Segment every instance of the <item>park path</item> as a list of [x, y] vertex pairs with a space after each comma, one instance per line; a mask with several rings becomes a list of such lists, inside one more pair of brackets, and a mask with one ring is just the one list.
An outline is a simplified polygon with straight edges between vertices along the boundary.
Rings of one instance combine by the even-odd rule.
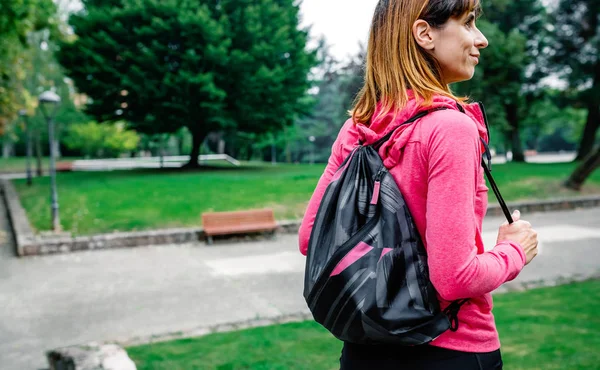
[[[47, 368], [44, 352], [49, 349], [94, 341], [125, 341], [129, 339], [196, 329], [221, 324], [307, 312], [302, 293], [304, 258], [297, 251], [297, 236], [280, 234], [275, 240], [230, 244], [218, 243], [211, 247], [200, 244], [177, 246], [157, 246], [129, 249], [98, 251], [18, 259], [14, 255], [4, 208], [0, 201], [0, 370], [35, 370]], [[528, 215], [523, 215], [539, 231], [543, 253], [508, 287], [530, 282], [600, 274], [600, 208]], [[484, 223], [484, 239], [493, 242], [498, 225], [503, 221], [498, 218], [487, 218]]]

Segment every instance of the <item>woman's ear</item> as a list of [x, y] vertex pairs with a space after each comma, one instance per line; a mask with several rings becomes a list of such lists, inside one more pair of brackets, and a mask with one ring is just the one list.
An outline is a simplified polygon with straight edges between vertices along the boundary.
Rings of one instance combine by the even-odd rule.
[[434, 36], [432, 27], [424, 20], [418, 19], [413, 25], [412, 29], [413, 35], [416, 41], [423, 49], [431, 51], [434, 49]]

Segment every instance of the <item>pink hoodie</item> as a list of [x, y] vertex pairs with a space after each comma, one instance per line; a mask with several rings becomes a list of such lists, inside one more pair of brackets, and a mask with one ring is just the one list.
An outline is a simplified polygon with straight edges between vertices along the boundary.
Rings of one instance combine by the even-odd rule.
[[[464, 105], [466, 115], [458, 111], [455, 100], [438, 95], [434, 100], [433, 107], [446, 107], [450, 109], [433, 112], [412, 124], [399, 128], [387, 143], [382, 146], [379, 153], [403, 194], [427, 250], [431, 281], [436, 289], [443, 310], [451, 301], [463, 298], [471, 298], [459, 311], [459, 328], [457, 332], [447, 331], [430, 344], [435, 346], [467, 352], [491, 352], [501, 347], [492, 312], [492, 291], [518, 275], [525, 265], [526, 257], [522, 247], [516, 243], [502, 241], [489, 252], [485, 252], [482, 239], [482, 224], [488, 204], [487, 189], [481, 164], [482, 146], [480, 139], [489, 140], [484, 115], [478, 104]], [[374, 119], [370, 126], [355, 125], [351, 119], [344, 124], [332, 148], [331, 157], [310, 201], [299, 232], [300, 252], [306, 255], [311, 231], [321, 199], [336, 170], [360, 140], [366, 144], [371, 144], [397, 126], [424, 109], [409, 91], [411, 99], [405, 108], [395, 116], [391, 113]]]

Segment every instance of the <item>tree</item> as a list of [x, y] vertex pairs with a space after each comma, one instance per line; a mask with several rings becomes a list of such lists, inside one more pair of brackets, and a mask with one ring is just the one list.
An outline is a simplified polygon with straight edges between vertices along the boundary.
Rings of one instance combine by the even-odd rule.
[[600, 59], [598, 55], [600, 51], [600, 2], [596, 0], [561, 0], [557, 9], [553, 15], [553, 23], [555, 42], [553, 49], [552, 60], [555, 64], [555, 71], [567, 78], [572, 90], [577, 91], [579, 99], [583, 102], [587, 110], [587, 118], [585, 128], [581, 138], [576, 160], [583, 160], [592, 152], [597, 132], [600, 125]]
[[[312, 150], [312, 155], [316, 161], [326, 162], [331, 152], [331, 146], [337, 137], [341, 127], [350, 117], [350, 111], [357, 95], [364, 83], [364, 68], [366, 56], [366, 48], [360, 43], [358, 52], [347, 61], [341, 62], [335, 59], [330, 53], [329, 46], [321, 39], [318, 51], [319, 66], [314, 76], [313, 103], [310, 113], [298, 119], [296, 123], [296, 129], [299, 143], [298, 147], [303, 155]], [[316, 139], [310, 144], [307, 139], [312, 136]]]
[[140, 139], [135, 131], [125, 130], [125, 122], [119, 122], [112, 124], [99, 124], [95, 122], [87, 122], [89, 123], [75, 124], [70, 126], [65, 139], [65, 143], [69, 148], [79, 150], [87, 157], [107, 157], [105, 156], [115, 157], [123, 153], [136, 149]]
[[[526, 38], [517, 30], [513, 30], [507, 35], [495, 24], [483, 20], [479, 22], [479, 27], [486, 36], [489, 42], [489, 47], [482, 52], [481, 65], [476, 70], [476, 74], [472, 80], [460, 83], [456, 87], [457, 92], [482, 100], [485, 105], [490, 121], [495, 129], [499, 132], [505, 133], [513, 153], [513, 159], [518, 161], [524, 158], [519, 129], [518, 106], [523, 103], [522, 90], [524, 81], [523, 70], [526, 63]], [[497, 140], [492, 144], [497, 145]]]
[[291, 123], [301, 108], [298, 102], [308, 89], [307, 73], [314, 64], [314, 53], [306, 51], [307, 31], [298, 29], [298, 5], [292, 0], [223, 0], [219, 1], [179, 0], [87, 0], [81, 13], [71, 16], [70, 23], [76, 34], [74, 42], [62, 44], [59, 59], [80, 90], [92, 98], [86, 111], [99, 121], [127, 120], [136, 131], [149, 134], [172, 133], [186, 125], [192, 135], [193, 141], [189, 166], [196, 167], [201, 144], [209, 133], [218, 131], [275, 132]]
[[585, 181], [600, 165], [600, 148], [598, 148], [584, 159], [584, 160], [576, 169], [565, 183], [565, 187], [575, 190], [579, 191]]
[[31, 32], [46, 29], [56, 31], [54, 17], [56, 10], [52, 0], [17, 0], [0, 2], [0, 135], [5, 125], [16, 117], [17, 111], [27, 105], [27, 94], [23, 84], [27, 72], [23, 67], [28, 46], [27, 35]]
[[528, 113], [525, 117], [522, 122], [525, 129], [522, 133], [523, 140], [529, 149], [534, 149], [541, 152], [572, 151], [576, 149], [576, 144], [581, 136], [585, 122], [585, 110], [568, 105], [561, 90], [544, 89], [540, 91], [539, 98], [529, 105]]
[[489, 49], [482, 51], [482, 64], [474, 82], [459, 85], [458, 91], [469, 95], [478, 96], [490, 107], [490, 117], [499, 122], [505, 131], [513, 153], [513, 160], [522, 162], [525, 160], [521, 136], [522, 122], [528, 113], [527, 107], [537, 98], [536, 94], [539, 87], [539, 81], [545, 72], [541, 51], [547, 42], [545, 29], [546, 21], [546, 11], [540, 0], [522, 0], [518, 1], [500, 0], [493, 0], [485, 3], [483, 19], [480, 27], [490, 42]]
[[[74, 99], [76, 95], [71, 81], [66, 79], [62, 69], [55, 58], [56, 42], [57, 37], [47, 30], [30, 32], [27, 37], [28, 47], [23, 55], [23, 63], [22, 68], [27, 71], [22, 82], [28, 115], [26, 119], [27, 125], [32, 132], [35, 151], [37, 158], [37, 173], [40, 177], [42, 173], [42, 155], [47, 145], [41, 143], [47, 143], [47, 121], [37, 107], [37, 97], [42, 91], [53, 90], [62, 98], [55, 117], [56, 130], [55, 135], [55, 144], [58, 148], [63, 131], [72, 123], [80, 123], [90, 121], [79, 109], [75, 104]], [[58, 149], [57, 153], [62, 152]]]

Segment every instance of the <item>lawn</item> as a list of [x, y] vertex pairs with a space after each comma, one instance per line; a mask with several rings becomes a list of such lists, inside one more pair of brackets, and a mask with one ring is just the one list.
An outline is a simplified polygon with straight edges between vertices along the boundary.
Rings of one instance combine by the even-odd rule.
[[[600, 301], [600, 281], [590, 281], [565, 286], [498, 295], [494, 296], [495, 304], [494, 311], [501, 340], [505, 368], [511, 370], [587, 370], [600, 369], [600, 317], [597, 313], [597, 306]], [[240, 369], [311, 369], [338, 369], [341, 344], [315, 322], [303, 322], [245, 330], [238, 332], [213, 334], [203, 337], [127, 348], [130, 356], [135, 362], [139, 370]]]
[[[141, 170], [131, 171], [59, 173], [58, 183], [61, 221], [64, 229], [79, 235], [95, 233], [161, 228], [199, 226], [201, 213], [207, 211], [223, 211], [269, 207], [274, 208], [277, 220], [300, 219], [323, 169], [323, 165], [282, 165], [274, 166], [261, 164], [251, 165], [247, 164], [240, 168], [223, 167], [191, 172], [183, 172], [176, 170]], [[565, 196], [574, 196], [582, 194], [561, 188], [560, 184], [570, 173], [575, 165], [571, 163], [559, 164], [511, 164], [493, 165], [493, 173], [507, 201]], [[50, 228], [49, 178], [35, 179], [34, 187], [27, 187], [24, 180], [14, 181], [32, 225], [39, 231]], [[600, 194], [600, 171], [597, 171], [586, 184], [583, 194]], [[494, 195], [490, 194], [490, 203], [495, 202]]]
[[[301, 217], [309, 197], [323, 168], [319, 166], [302, 165], [296, 166], [245, 165], [241, 168], [224, 167], [192, 172], [148, 170], [101, 172], [85, 172], [59, 173], [58, 182], [61, 223], [65, 229], [77, 234], [158, 228], [197, 226], [201, 224], [201, 213], [208, 211], [222, 211], [269, 207], [274, 208], [277, 219], [296, 219]], [[34, 228], [41, 230], [49, 228], [50, 223], [49, 200], [49, 178], [35, 179], [34, 186], [28, 188], [24, 180], [14, 181], [25, 209]]]
[[[492, 174], [497, 182], [502, 194], [508, 201], [541, 199], [576, 196], [595, 194], [600, 194], [600, 170], [594, 172], [591, 176], [585, 183], [581, 192], [577, 192], [566, 189], [562, 187], [562, 183], [567, 179], [576, 167], [575, 163], [554, 163], [548, 164], [526, 163], [510, 163], [498, 165], [498, 164], [492, 166]], [[490, 203], [495, 202], [495, 198], [490, 188]]]

